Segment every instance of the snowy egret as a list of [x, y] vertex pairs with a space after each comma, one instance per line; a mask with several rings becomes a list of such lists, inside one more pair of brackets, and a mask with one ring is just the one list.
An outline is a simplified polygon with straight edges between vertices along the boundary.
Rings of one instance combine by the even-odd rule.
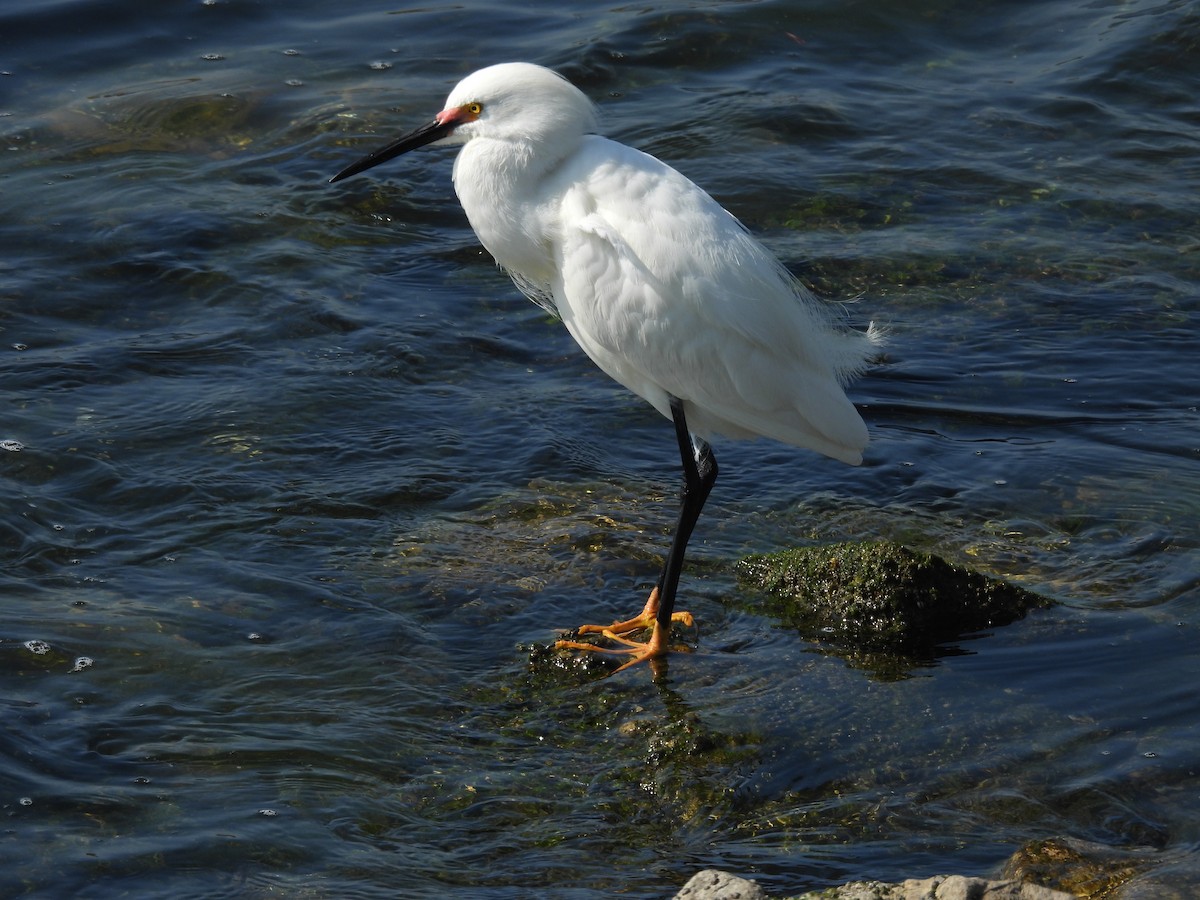
[[718, 434], [736, 438], [769, 437], [857, 466], [868, 439], [867, 427], [844, 391], [844, 385], [865, 366], [879, 338], [873, 327], [864, 333], [845, 328], [709, 195], [659, 159], [597, 135], [596, 110], [583, 93], [554, 71], [528, 63], [506, 63], [481, 69], [461, 80], [432, 121], [350, 165], [330, 180], [336, 182], [429, 143], [463, 144], [453, 166], [453, 185], [477, 238], [527, 297], [559, 316], [580, 347], [605, 372], [673, 421], [685, 477], [680, 515], [661, 574], [641, 613], [626, 621], [580, 627], [575, 634], [599, 634], [616, 647], [562, 639], [557, 647], [629, 654], [623, 668], [667, 653], [672, 622], [693, 623], [690, 614], [673, 610], [687, 543], [717, 476], [717, 463], [707, 438]]

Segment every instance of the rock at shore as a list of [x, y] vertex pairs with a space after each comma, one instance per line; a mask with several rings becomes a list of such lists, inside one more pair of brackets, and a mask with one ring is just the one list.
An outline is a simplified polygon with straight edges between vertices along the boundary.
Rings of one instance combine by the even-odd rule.
[[[887, 884], [879, 882], [855, 882], [838, 887], [796, 896], [791, 900], [1075, 900], [1074, 895], [1017, 880], [992, 881], [985, 879], [951, 875], [919, 880], [911, 879], [898, 884]], [[768, 900], [768, 896], [757, 883], [718, 870], [705, 870], [694, 876], [675, 896], [674, 900]]]

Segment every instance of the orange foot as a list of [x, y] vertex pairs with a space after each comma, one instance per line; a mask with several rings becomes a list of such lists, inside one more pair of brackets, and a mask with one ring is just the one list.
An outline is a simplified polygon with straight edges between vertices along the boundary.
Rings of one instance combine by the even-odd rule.
[[[628, 655], [630, 659], [614, 670], [614, 674], [645, 660], [652, 660], [665, 655], [668, 650], [669, 629], [664, 629], [658, 624], [659, 592], [657, 586], [652, 592], [642, 612], [633, 618], [608, 625], [584, 625], [575, 630], [574, 635], [597, 634], [622, 646], [616, 647], [606, 647], [598, 644], [573, 640], [558, 640], [554, 648]], [[694, 627], [694, 618], [689, 612], [674, 612], [671, 617], [671, 623], [681, 623], [689, 627]], [[643, 642], [629, 636], [651, 628], [650, 637]]]

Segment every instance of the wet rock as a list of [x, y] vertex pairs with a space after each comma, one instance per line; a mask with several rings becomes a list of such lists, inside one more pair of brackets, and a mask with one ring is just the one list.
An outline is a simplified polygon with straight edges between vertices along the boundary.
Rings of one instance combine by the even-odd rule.
[[[1074, 895], [1017, 880], [991, 880], [953, 875], [943, 875], [923, 880], [911, 879], [899, 884], [876, 882], [854, 882], [842, 886], [796, 896], [791, 900], [1075, 900]], [[675, 896], [674, 900], [767, 900], [767, 896], [756, 883], [716, 870], [706, 870], [699, 873]]]
[[[1147, 848], [1134, 849], [1113, 847], [1069, 838], [1050, 838], [1029, 843], [1016, 852], [1007, 862], [1002, 873], [1005, 877], [1025, 879], [1053, 885], [1085, 900], [1092, 898], [1125, 897], [1126, 893], [1117, 889], [1159, 862], [1159, 854]], [[1172, 896], [1167, 893], [1150, 895], [1166, 900]]]
[[1031, 609], [1051, 606], [1052, 601], [1026, 590], [892, 542], [881, 541], [798, 548], [774, 554], [747, 557], [737, 564], [740, 577], [766, 592], [756, 608], [801, 631], [806, 637], [863, 652], [928, 655], [937, 644], [1018, 621]]
[[896, 886], [895, 893], [890, 896], [897, 900], [1074, 900], [1074, 895], [1018, 880], [991, 881], [986, 879], [952, 875], [920, 880], [908, 880]]
[[766, 900], [767, 895], [756, 882], [716, 870], [704, 870], [693, 876], [688, 882], [675, 896], [674, 900]]
[[894, 900], [893, 890], [896, 886], [878, 882], [853, 882], [842, 886], [821, 891], [801, 895], [793, 900]]
[[986, 879], [951, 875], [919, 880], [911, 879], [899, 884], [869, 883], [852, 883], [830, 890], [802, 895], [794, 900], [1074, 900], [1072, 895], [1020, 881], [990, 881]]

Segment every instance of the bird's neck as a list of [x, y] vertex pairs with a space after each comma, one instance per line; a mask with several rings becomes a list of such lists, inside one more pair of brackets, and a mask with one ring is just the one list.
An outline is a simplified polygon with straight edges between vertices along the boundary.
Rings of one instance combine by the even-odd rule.
[[465, 144], [454, 163], [454, 185], [461, 204], [477, 236], [499, 265], [537, 283], [548, 283], [551, 261], [544, 236], [542, 208], [546, 198], [541, 187], [548, 167], [542, 162], [546, 157], [535, 148], [510, 141], [476, 138]]

